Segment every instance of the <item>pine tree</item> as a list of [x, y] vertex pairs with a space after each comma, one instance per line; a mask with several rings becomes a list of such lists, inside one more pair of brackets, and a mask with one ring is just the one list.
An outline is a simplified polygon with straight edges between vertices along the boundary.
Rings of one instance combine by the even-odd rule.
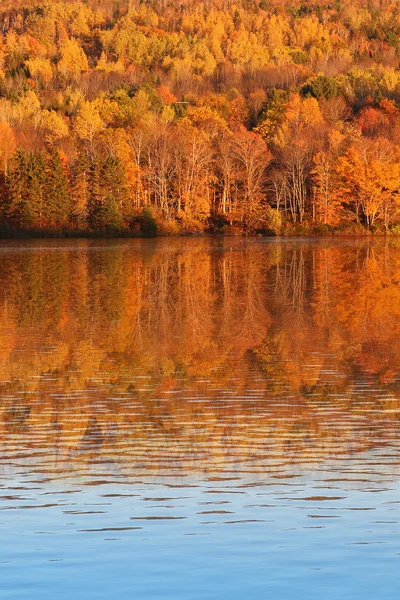
[[48, 156], [45, 185], [45, 208], [47, 220], [54, 225], [59, 226], [66, 222], [70, 219], [71, 209], [71, 201], [69, 189], [69, 183], [67, 173], [58, 151], [53, 149]]
[[28, 155], [27, 170], [26, 193], [27, 203], [29, 207], [29, 212], [32, 217], [32, 225], [40, 228], [47, 224], [47, 210], [44, 186], [46, 177], [46, 160], [44, 155], [41, 151], [40, 153], [31, 153]]
[[98, 208], [96, 216], [96, 229], [105, 230], [111, 232], [121, 229], [123, 222], [121, 213], [117, 202], [115, 198], [112, 194], [108, 194], [102, 201], [102, 202]]
[[25, 228], [31, 227], [41, 212], [41, 206], [42, 202], [41, 195], [40, 177], [38, 173], [38, 165], [35, 156], [27, 153], [23, 150], [18, 150], [11, 159], [10, 165], [9, 176], [7, 182], [7, 203], [6, 214], [10, 221], [20, 227]]
[[91, 156], [88, 173], [88, 181], [89, 187], [88, 192], [87, 215], [87, 219], [89, 227], [94, 230], [101, 229], [103, 224], [101, 213], [103, 201], [103, 196], [101, 188], [101, 165], [100, 160], [96, 157]]
[[22, 228], [41, 227], [46, 224], [47, 216], [45, 192], [46, 168], [46, 161], [43, 153], [27, 153], [22, 150], [20, 150], [15, 153], [10, 163], [10, 167], [9, 176], [7, 180], [7, 195], [5, 213], [10, 221]]
[[28, 200], [26, 192], [26, 187], [28, 164], [28, 157], [25, 151], [19, 149], [12, 157], [9, 166], [9, 172], [4, 195], [3, 210], [4, 218], [12, 224], [22, 227], [32, 224], [32, 218], [30, 214]]
[[91, 163], [87, 152], [81, 151], [79, 154], [73, 170], [73, 174], [71, 212], [71, 220], [73, 224], [79, 228], [86, 228], [88, 224], [88, 209], [90, 198], [90, 172]]
[[119, 158], [111, 155], [107, 157], [102, 166], [101, 179], [102, 187], [106, 194], [106, 198], [112, 196], [114, 199], [116, 209], [124, 219], [128, 223], [132, 215], [131, 207], [129, 201], [127, 180], [123, 164]]

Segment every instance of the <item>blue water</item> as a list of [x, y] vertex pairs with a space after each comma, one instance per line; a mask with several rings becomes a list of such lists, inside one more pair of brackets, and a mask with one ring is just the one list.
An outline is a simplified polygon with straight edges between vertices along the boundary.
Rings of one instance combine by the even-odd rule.
[[[400, 580], [400, 486], [397, 479], [398, 461], [395, 455], [385, 458], [387, 473], [381, 474], [376, 467], [382, 456], [371, 451], [346, 464], [333, 461], [328, 472], [324, 469], [283, 482], [243, 481], [214, 483], [206, 480], [172, 482], [153, 481], [142, 484], [108, 484], [84, 487], [72, 480], [49, 485], [44, 482], [31, 483], [29, 476], [7, 481], [7, 493], [15, 496], [1, 499], [0, 528], [2, 544], [0, 549], [2, 598], [196, 598], [294, 598], [364, 598], [397, 599]], [[375, 470], [373, 483], [360, 483], [356, 474], [367, 466]], [[333, 470], [336, 475], [346, 472], [346, 481], [327, 483]]]

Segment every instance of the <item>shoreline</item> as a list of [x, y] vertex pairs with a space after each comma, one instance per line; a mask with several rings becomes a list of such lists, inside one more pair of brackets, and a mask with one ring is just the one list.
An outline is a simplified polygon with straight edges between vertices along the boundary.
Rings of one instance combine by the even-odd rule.
[[35, 230], [33, 231], [22, 231], [16, 232], [0, 233], [0, 240], [53, 239], [156, 239], [199, 238], [207, 237], [218, 238], [280, 238], [284, 239], [297, 238], [344, 238], [348, 237], [371, 238], [395, 238], [399, 237], [399, 233], [378, 231], [374, 232], [368, 231], [363, 232], [341, 231], [324, 232], [306, 231], [294, 231], [282, 233], [228, 233], [207, 231], [201, 232], [181, 232], [172, 234], [168, 234], [161, 232], [154, 235], [148, 235], [131, 232], [87, 232], [74, 231], [70, 232], [40, 231]]

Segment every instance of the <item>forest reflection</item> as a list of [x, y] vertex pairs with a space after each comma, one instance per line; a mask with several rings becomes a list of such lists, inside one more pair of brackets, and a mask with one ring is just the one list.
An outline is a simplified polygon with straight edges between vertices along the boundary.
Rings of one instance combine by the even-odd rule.
[[49, 474], [81, 472], [103, 464], [105, 477], [111, 468], [122, 476], [171, 475], [207, 472], [216, 475], [234, 471], [278, 476], [297, 461], [309, 464], [363, 450], [399, 443], [400, 387], [400, 244], [396, 241], [284, 241], [202, 238], [195, 239], [107, 241], [43, 241], [2, 243], [0, 249], [0, 446], [4, 463], [33, 464], [38, 471]]

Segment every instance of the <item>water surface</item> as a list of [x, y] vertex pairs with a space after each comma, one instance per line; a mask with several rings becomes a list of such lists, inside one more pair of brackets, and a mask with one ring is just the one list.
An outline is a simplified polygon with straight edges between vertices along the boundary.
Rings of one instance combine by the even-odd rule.
[[319, 599], [397, 598], [400, 581], [400, 244], [394, 240], [292, 240], [200, 239], [0, 242], [0, 597], [18, 599], [172, 599]]

